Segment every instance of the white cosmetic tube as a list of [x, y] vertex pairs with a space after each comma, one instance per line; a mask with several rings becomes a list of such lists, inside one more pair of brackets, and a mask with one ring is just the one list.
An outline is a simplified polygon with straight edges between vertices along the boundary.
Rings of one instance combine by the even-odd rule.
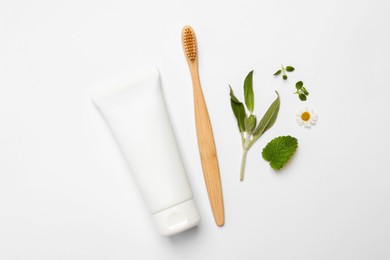
[[148, 208], [154, 219], [161, 235], [166, 236], [173, 235], [198, 225], [200, 218], [197, 208], [192, 198], [192, 193], [179, 152], [168, 114], [160, 83], [159, 72], [153, 69], [143, 77], [128, 84], [103, 91], [92, 98], [111, 130], [126, 160]]

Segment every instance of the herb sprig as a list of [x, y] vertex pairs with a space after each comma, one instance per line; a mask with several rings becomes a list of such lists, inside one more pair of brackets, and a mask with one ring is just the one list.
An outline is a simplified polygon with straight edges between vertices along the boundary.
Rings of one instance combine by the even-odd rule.
[[278, 92], [276, 90], [277, 97], [273, 103], [270, 106], [258, 124], [257, 123], [257, 117], [253, 115], [254, 105], [253, 78], [253, 69], [246, 77], [244, 81], [244, 95], [245, 105], [236, 98], [230, 85], [230, 94], [231, 106], [236, 119], [241, 136], [242, 146], [242, 156], [240, 172], [240, 181], [243, 181], [244, 177], [247, 154], [252, 145], [268, 130], [273, 126], [278, 116], [280, 105], [280, 100]]
[[283, 80], [287, 80], [288, 77], [286, 72], [292, 72], [296, 69], [295, 68], [291, 66], [287, 66], [285, 67], [282, 65], [281, 64], [281, 69], [276, 71], [273, 75], [276, 76], [280, 74], [282, 74], [282, 76]]
[[302, 81], [298, 81], [295, 85], [296, 89], [297, 89], [296, 92], [294, 92], [295, 95], [296, 93], [301, 101], [306, 101], [307, 99], [307, 95], [308, 97], [309, 93], [304, 85]]

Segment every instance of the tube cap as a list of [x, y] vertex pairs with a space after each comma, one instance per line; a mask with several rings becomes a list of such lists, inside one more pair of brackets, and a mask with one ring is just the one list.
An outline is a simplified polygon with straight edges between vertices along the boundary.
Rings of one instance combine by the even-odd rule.
[[193, 199], [191, 199], [174, 206], [152, 215], [157, 225], [158, 230], [162, 236], [170, 236], [181, 232], [189, 229], [198, 225], [200, 221], [199, 213]]

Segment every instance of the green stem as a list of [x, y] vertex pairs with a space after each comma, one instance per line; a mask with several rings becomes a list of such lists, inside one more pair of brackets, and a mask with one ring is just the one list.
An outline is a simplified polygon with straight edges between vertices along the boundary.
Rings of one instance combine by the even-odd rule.
[[244, 147], [245, 139], [244, 132], [239, 133], [241, 134], [241, 138], [242, 144]]
[[243, 150], [241, 163], [240, 176], [240, 181], [243, 181], [244, 180], [244, 176], [246, 163], [247, 154], [248, 150], [244, 148]]
[[252, 139], [247, 145], [247, 150], [249, 150], [255, 142], [259, 139], [261, 135], [258, 135]]

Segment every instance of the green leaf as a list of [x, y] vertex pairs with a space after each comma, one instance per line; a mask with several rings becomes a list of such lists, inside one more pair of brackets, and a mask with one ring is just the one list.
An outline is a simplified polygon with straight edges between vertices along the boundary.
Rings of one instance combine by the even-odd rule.
[[298, 81], [295, 86], [296, 86], [296, 89], [299, 90], [303, 87], [303, 82], [302, 81]]
[[230, 87], [230, 91], [231, 105], [232, 109], [237, 121], [238, 127], [240, 132], [244, 132], [245, 130], [245, 123], [244, 123], [246, 116], [245, 108], [242, 102], [239, 101], [235, 96], [231, 87], [229, 86]]
[[286, 71], [291, 72], [295, 70], [295, 68], [291, 66], [287, 66], [286, 69]]
[[257, 119], [255, 115], [250, 115], [250, 116], [245, 118], [244, 122], [246, 131], [247, 131], [250, 135], [256, 126], [257, 120]]
[[283, 71], [279, 70], [277, 71], [273, 74], [274, 76], [278, 75]]
[[253, 69], [246, 77], [244, 83], [244, 92], [245, 102], [247, 109], [251, 112], [253, 112], [254, 106], [254, 101], [253, 82]]
[[296, 138], [289, 136], [280, 136], [270, 141], [262, 151], [262, 156], [266, 161], [270, 162], [270, 165], [273, 169], [278, 170], [280, 169], [288, 162], [295, 152], [298, 146], [298, 141]]
[[304, 86], [302, 89], [303, 93], [307, 96], [309, 95], [309, 93]]
[[277, 118], [280, 106], [280, 100], [279, 95], [277, 91], [275, 91], [277, 95], [277, 97], [275, 100], [268, 109], [264, 115], [256, 129], [253, 134], [255, 138], [256, 138], [260, 137], [263, 133], [270, 129], [274, 124]]
[[233, 102], [237, 103], [241, 103], [235, 96], [233, 91], [230, 85], [229, 84], [230, 92], [230, 97]]
[[288, 78], [287, 75], [283, 75], [283, 79], [286, 80]]
[[302, 101], [306, 101], [307, 99], [306, 95], [302, 93], [299, 94], [299, 99]]

